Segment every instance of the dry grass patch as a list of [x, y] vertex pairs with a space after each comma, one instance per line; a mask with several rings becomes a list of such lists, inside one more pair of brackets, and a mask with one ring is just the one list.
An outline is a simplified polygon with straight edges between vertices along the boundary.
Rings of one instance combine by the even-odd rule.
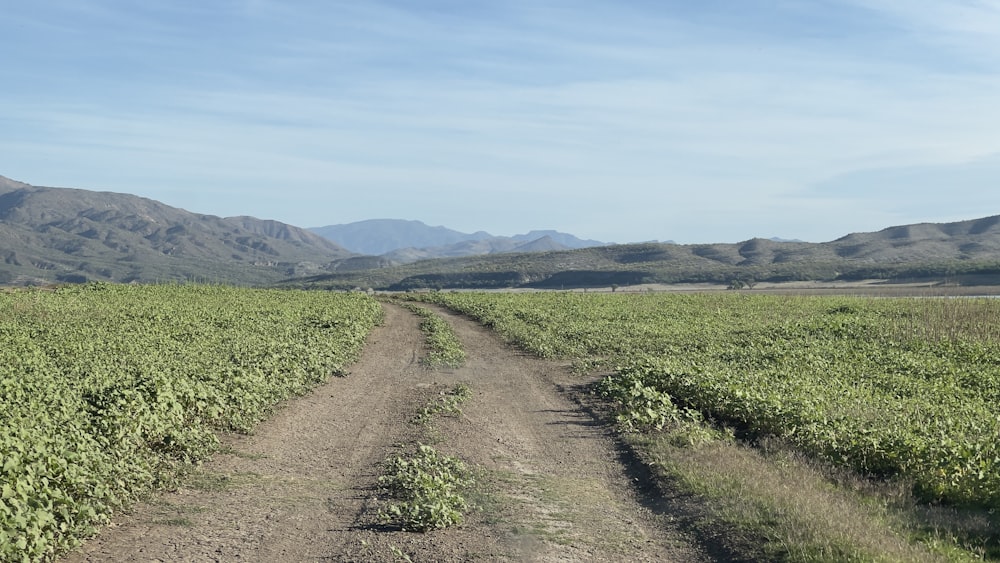
[[[925, 515], [918, 514], [906, 488], [902, 485], [876, 484], [840, 470], [824, 467], [778, 444], [765, 442], [762, 448], [751, 448], [736, 442], [721, 440], [693, 447], [682, 447], [665, 432], [650, 434], [630, 434], [625, 437], [651, 465], [658, 476], [675, 482], [706, 499], [713, 517], [745, 530], [763, 540], [765, 554], [776, 559], [795, 561], [897, 561], [902, 562], [975, 560], [976, 552], [958, 548], [946, 532], [924, 538], [925, 544], [915, 541]], [[956, 521], [948, 521], [948, 527], [956, 526]]]

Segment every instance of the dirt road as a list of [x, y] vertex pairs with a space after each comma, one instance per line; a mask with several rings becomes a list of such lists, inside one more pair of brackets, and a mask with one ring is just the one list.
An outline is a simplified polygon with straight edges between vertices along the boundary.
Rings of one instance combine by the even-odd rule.
[[[178, 489], [138, 506], [67, 558], [66, 562], [130, 561], [642, 561], [705, 561], [712, 560], [680, 532], [670, 514], [642, 496], [643, 483], [633, 478], [610, 431], [573, 401], [574, 378], [557, 364], [528, 357], [500, 343], [494, 335], [463, 318], [447, 315], [469, 355], [465, 368], [429, 371], [418, 363], [424, 345], [415, 315], [387, 304], [385, 325], [372, 332], [363, 356], [347, 377], [333, 379], [303, 398], [288, 403], [251, 436], [232, 438], [227, 453], [217, 454]], [[439, 451], [454, 455], [479, 469], [480, 492], [472, 499], [475, 508], [460, 527], [423, 534], [398, 531], [383, 526], [379, 520], [378, 478], [382, 461], [419, 441], [432, 440]], [[442, 391], [462, 382], [473, 390], [460, 417], [435, 419], [430, 429], [409, 423], [414, 414]]]

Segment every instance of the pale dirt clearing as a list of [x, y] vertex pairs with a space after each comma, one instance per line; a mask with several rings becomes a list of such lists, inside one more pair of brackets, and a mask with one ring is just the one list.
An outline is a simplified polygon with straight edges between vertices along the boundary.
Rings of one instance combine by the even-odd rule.
[[[576, 380], [559, 364], [529, 357], [502, 344], [495, 335], [465, 319], [446, 313], [469, 354], [465, 368], [429, 371], [418, 363], [423, 343], [416, 316], [396, 306], [386, 305], [386, 322], [370, 335], [364, 354], [347, 377], [333, 379], [306, 396], [286, 404], [251, 436], [231, 438], [228, 452], [215, 455], [178, 489], [136, 507], [64, 560], [68, 562], [129, 561], [606, 561], [709, 561], [714, 559], [683, 534], [667, 506], [651, 501], [610, 430], [573, 400]], [[476, 507], [460, 527], [423, 534], [397, 531], [379, 523], [378, 478], [382, 461], [419, 442], [431, 442], [441, 452], [459, 457], [478, 469], [479, 492], [469, 496]], [[409, 423], [412, 416], [439, 392], [461, 382], [473, 390], [460, 417], [435, 419], [430, 428]]]

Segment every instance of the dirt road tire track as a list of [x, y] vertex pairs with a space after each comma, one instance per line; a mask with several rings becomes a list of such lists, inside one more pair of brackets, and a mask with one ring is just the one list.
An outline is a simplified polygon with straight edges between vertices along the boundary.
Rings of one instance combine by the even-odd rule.
[[[446, 314], [466, 348], [468, 363], [461, 369], [429, 371], [417, 363], [423, 344], [416, 317], [396, 306], [386, 305], [386, 322], [370, 335], [364, 354], [346, 378], [335, 378], [304, 397], [286, 404], [252, 436], [232, 438], [231, 452], [216, 455], [176, 492], [165, 493], [137, 507], [64, 560], [68, 563], [118, 561], [392, 561], [396, 560], [429, 561], [709, 561], [671, 523], [669, 517], [644, 507], [623, 465], [612, 433], [558, 389], [571, 378], [558, 364], [530, 358], [502, 344], [496, 336], [462, 317]], [[473, 500], [477, 507], [461, 527], [423, 535], [386, 529], [378, 522], [377, 482], [381, 461], [402, 451], [400, 446], [431, 438], [442, 452], [456, 455], [480, 469], [481, 492]], [[438, 391], [462, 381], [474, 391], [460, 417], [436, 419], [431, 428], [415, 426], [408, 421]]]
[[434, 309], [451, 323], [468, 353], [466, 366], [448, 374], [452, 380], [469, 384], [475, 394], [464, 408], [462, 419], [442, 421], [442, 428], [454, 453], [483, 467], [493, 476], [494, 498], [501, 508], [491, 516], [505, 534], [516, 561], [710, 561], [679, 528], [669, 515], [660, 514], [644, 505], [640, 488], [622, 462], [624, 454], [610, 427], [602, 423], [594, 412], [583, 409], [577, 401], [582, 380], [557, 363], [538, 359], [503, 344], [498, 336], [465, 318], [442, 309]]

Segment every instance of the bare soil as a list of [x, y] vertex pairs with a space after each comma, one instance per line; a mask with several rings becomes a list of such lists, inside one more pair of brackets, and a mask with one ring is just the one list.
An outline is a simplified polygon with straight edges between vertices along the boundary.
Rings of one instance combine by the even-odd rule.
[[[229, 437], [225, 452], [213, 456], [177, 489], [140, 504], [64, 560], [68, 562], [137, 561], [653, 561], [708, 561], [726, 558], [704, 539], [687, 535], [685, 508], [662, 498], [598, 414], [589, 409], [580, 379], [559, 364], [532, 358], [502, 344], [495, 335], [461, 317], [444, 313], [464, 344], [469, 361], [460, 369], [430, 370], [419, 364], [424, 344], [416, 316], [398, 307], [386, 304], [386, 323], [370, 335], [364, 354], [348, 376], [333, 379], [306, 396], [286, 404], [250, 436]], [[401, 531], [384, 525], [378, 515], [384, 504], [377, 482], [384, 459], [411, 450], [420, 441], [477, 467], [477, 488], [469, 495], [474, 507], [461, 526], [423, 534]], [[438, 417], [428, 426], [409, 422], [424, 405], [460, 382], [473, 390], [459, 417]]]

